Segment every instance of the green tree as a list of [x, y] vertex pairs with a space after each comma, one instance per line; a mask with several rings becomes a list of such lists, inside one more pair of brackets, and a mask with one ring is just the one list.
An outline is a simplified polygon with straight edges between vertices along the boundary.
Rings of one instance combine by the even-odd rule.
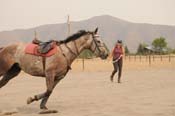
[[167, 48], [167, 43], [165, 38], [163, 37], [159, 37], [161, 38], [157, 38], [153, 40], [152, 45], [155, 51], [159, 53], [163, 53], [163, 50]]
[[173, 49], [169, 47], [167, 47], [166, 50], [166, 54], [168, 54], [173, 53]]
[[174, 50], [173, 48], [172, 53], [175, 54], [175, 49]]
[[130, 52], [127, 46], [125, 46], [124, 50], [125, 48], [125, 52], [126, 56], [128, 54], [130, 54]]
[[146, 53], [145, 48], [145, 47], [149, 46], [148, 45], [144, 43], [140, 43], [137, 49], [137, 54], [144, 55]]
[[79, 58], [85, 58], [86, 59], [87, 58], [91, 58], [95, 55], [89, 50], [87, 49], [83, 51], [79, 56]]

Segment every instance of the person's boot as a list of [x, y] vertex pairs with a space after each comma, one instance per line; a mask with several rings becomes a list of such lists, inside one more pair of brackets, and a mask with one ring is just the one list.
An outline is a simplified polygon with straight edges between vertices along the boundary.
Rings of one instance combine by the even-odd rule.
[[115, 76], [116, 71], [114, 70], [111, 75], [110, 78], [111, 82], [113, 82], [114, 74]]
[[118, 83], [121, 83], [121, 79], [119, 77], [118, 79]]
[[115, 75], [111, 75], [110, 78], [111, 82], [113, 82], [113, 76]]

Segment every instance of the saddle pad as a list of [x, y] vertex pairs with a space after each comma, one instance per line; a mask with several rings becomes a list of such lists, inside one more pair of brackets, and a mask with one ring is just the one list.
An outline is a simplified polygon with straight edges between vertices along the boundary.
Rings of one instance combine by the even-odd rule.
[[56, 44], [53, 49], [51, 49], [48, 53], [44, 54], [42, 54], [38, 53], [37, 48], [38, 50], [38, 45], [37, 44], [29, 43], [31, 44], [27, 44], [25, 49], [25, 53], [28, 54], [34, 55], [38, 56], [47, 57], [54, 55], [58, 50]]

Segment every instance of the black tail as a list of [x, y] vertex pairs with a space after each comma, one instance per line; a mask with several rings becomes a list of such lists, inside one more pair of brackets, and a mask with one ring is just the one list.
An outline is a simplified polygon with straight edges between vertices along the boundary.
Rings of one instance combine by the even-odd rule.
[[19, 64], [15, 63], [3, 76], [3, 77], [0, 81], [0, 88], [6, 85], [9, 81], [15, 77], [20, 73], [21, 69], [19, 66]]

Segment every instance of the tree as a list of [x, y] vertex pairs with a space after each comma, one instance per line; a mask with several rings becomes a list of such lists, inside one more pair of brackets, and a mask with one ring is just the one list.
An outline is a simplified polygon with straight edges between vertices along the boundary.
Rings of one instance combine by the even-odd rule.
[[146, 52], [145, 47], [149, 46], [148, 45], [144, 43], [140, 43], [137, 49], [137, 54], [144, 55]]
[[164, 49], [168, 48], [167, 47], [167, 43], [165, 38], [163, 37], [159, 37], [161, 38], [157, 38], [153, 40], [152, 45], [155, 51], [159, 53], [163, 53]]
[[79, 56], [79, 58], [85, 58], [86, 59], [87, 58], [91, 58], [95, 55], [89, 50], [87, 49], [83, 51]]
[[125, 53], [126, 55], [130, 53], [130, 52], [127, 46], [125, 46], [124, 50], [125, 48]]
[[173, 53], [173, 49], [169, 47], [167, 47], [166, 50], [166, 54], [168, 54]]
[[175, 54], [175, 49], [174, 50], [173, 48], [172, 53]]

